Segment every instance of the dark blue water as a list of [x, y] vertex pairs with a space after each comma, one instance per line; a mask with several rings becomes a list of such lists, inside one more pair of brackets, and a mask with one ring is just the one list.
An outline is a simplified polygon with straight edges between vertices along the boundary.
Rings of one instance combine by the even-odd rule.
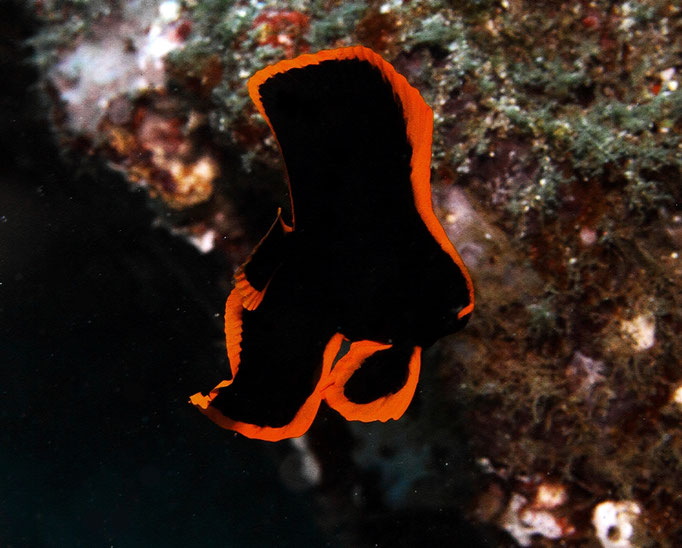
[[327, 543], [314, 520], [311, 497], [287, 490], [279, 481], [277, 451], [271, 444], [250, 441], [215, 427], [188, 404], [188, 395], [214, 385], [226, 366], [221, 321], [212, 314], [222, 310], [225, 294], [221, 276], [229, 266], [212, 256], [205, 256], [160, 229], [151, 228], [152, 215], [142, 194], [131, 193], [124, 182], [111, 173], [80, 175], [78, 164], [61, 158], [48, 133], [47, 114], [30, 88], [36, 76], [24, 62], [31, 52], [20, 48], [20, 41], [33, 31], [20, 12], [5, 4], [2, 10], [2, 65], [5, 75], [0, 106], [0, 133], [4, 160], [0, 173], [0, 547], [317, 546]]

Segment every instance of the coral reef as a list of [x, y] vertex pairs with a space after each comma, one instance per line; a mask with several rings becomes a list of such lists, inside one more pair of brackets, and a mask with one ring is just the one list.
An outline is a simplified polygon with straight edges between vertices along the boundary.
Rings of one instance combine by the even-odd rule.
[[[467, 329], [425, 354], [423, 389], [400, 424], [357, 427], [338, 423], [331, 412], [294, 451], [284, 474], [298, 488], [313, 488], [321, 507], [338, 509], [320, 520], [343, 542], [387, 544], [394, 537], [406, 545], [420, 536], [410, 530], [421, 520], [438, 528], [420, 532], [426, 538], [446, 540], [458, 516], [500, 545], [627, 546], [682, 545], [682, 381], [681, 312], [682, 262], [682, 7], [675, 0], [567, 2], [508, 0], [455, 3], [436, 0], [411, 2], [269, 1], [57, 2], [42, 0], [31, 5], [45, 26], [32, 40], [62, 146], [121, 170], [132, 183], [148, 189], [161, 222], [205, 251], [216, 250], [237, 264], [270, 220], [275, 204], [287, 205], [276, 143], [248, 99], [245, 79], [268, 63], [309, 51], [362, 42], [387, 57], [422, 93], [435, 112], [433, 190], [435, 210], [470, 268], [477, 290], [477, 309]], [[309, 462], [308, 475], [294, 475], [292, 463]]]

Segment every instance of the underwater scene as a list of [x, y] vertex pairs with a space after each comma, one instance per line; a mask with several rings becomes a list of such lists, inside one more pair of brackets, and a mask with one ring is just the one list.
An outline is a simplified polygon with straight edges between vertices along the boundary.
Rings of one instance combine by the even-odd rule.
[[126, 547], [540, 547], [631, 548], [682, 547], [682, 2], [675, 0], [266, 1], [246, 0], [8, 0], [0, 4], [0, 145], [0, 548]]

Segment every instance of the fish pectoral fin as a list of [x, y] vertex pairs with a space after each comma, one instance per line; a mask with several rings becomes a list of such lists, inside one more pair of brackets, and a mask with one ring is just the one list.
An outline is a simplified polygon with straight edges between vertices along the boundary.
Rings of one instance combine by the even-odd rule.
[[274, 274], [284, 259], [288, 251], [293, 229], [283, 221], [281, 208], [277, 212], [277, 217], [266, 234], [234, 275], [235, 287], [242, 297], [243, 307], [248, 310], [255, 310], [260, 304], [267, 290], [269, 284]]
[[421, 347], [409, 345], [391, 345], [365, 340], [352, 343], [348, 352], [338, 360], [330, 374], [324, 393], [324, 397], [328, 404], [348, 420], [356, 420], [367, 422], [378, 420], [383, 422], [401, 417], [409, 405], [413, 397], [419, 376], [421, 356]]

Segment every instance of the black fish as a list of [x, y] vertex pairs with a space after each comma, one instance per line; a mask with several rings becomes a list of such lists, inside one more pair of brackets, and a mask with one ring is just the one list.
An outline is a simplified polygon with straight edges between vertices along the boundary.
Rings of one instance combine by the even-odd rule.
[[225, 319], [226, 342], [232, 378], [221, 382], [206, 396], [195, 394], [190, 401], [219, 425], [253, 438], [273, 441], [303, 435], [312, 423], [322, 399], [347, 419], [366, 421], [396, 419], [403, 414], [413, 397], [419, 374], [421, 349], [465, 326], [474, 307], [473, 285], [464, 264], [434, 214], [431, 203], [430, 164], [433, 116], [418, 91], [377, 54], [363, 46], [324, 51], [280, 62], [256, 73], [249, 81], [250, 96], [268, 122], [280, 146], [288, 174], [293, 222], [290, 228], [278, 213], [276, 221], [235, 277], [235, 287], [227, 299]]

